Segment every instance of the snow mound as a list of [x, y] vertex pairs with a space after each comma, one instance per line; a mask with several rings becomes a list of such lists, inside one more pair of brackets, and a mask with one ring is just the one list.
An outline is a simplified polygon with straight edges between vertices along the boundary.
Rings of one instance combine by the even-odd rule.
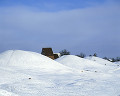
[[[103, 60], [99, 59], [98, 58], [99, 62], [94, 62], [94, 59], [93, 62], [90, 58], [90, 60], [88, 59], [82, 58], [72, 55], [65, 55], [67, 56], [62, 56], [62, 57], [56, 60], [57, 61], [62, 64], [69, 67], [81, 70], [89, 71], [93, 71], [98, 72], [96, 71], [103, 72], [109, 72], [107, 71], [112, 70], [115, 68], [113, 67], [104, 65], [109, 63], [106, 63], [107, 61], [104, 63], [103, 61], [106, 61], [104, 60], [102, 61]], [[100, 61], [101, 62], [103, 63], [101, 65]], [[111, 64], [110, 61], [109, 64]], [[113, 63], [112, 65], [114, 65]]]
[[111, 62], [107, 60], [97, 57], [93, 56], [90, 56], [85, 58], [88, 59], [100, 64], [105, 65], [111, 66], [115, 66], [116, 65]]
[[69, 67], [82, 70], [93, 71], [98, 70], [101, 71], [98, 69], [103, 68], [104, 68], [104, 66], [98, 63], [91, 61], [87, 59], [82, 58], [72, 55], [65, 55], [67, 56], [62, 56], [62, 57], [56, 60], [57, 61], [62, 64]]
[[[0, 96], [120, 96], [120, 74], [119, 76], [120, 69], [118, 65], [116, 69], [115, 69], [110, 72], [112, 73], [102, 72], [86, 72], [76, 71], [79, 70], [91, 70], [89, 71], [98, 70], [110, 70], [107, 68], [113, 68], [113, 66], [109, 66], [90, 60], [78, 57], [73, 55], [65, 56], [64, 56], [60, 58], [55, 61], [47, 57], [37, 53], [33, 52], [16, 50], [10, 50], [0, 54]], [[62, 64], [61, 64], [57, 62], [62, 62]], [[74, 69], [75, 71], [70, 71]], [[64, 74], [59, 74], [61, 72]]]
[[52, 71], [56, 70], [60, 70], [67, 71], [71, 69], [67, 67], [62, 65], [62, 64], [59, 63], [49, 58], [38, 53], [26, 51], [16, 50], [9, 50], [5, 52], [4, 51], [1, 55], [0, 53], [0, 66], [6, 66], [7, 68], [7, 66], [11, 67], [9, 66], [15, 67], [30, 68], [28, 69], [39, 68], [41, 70], [48, 70], [46, 71], [50, 70]]

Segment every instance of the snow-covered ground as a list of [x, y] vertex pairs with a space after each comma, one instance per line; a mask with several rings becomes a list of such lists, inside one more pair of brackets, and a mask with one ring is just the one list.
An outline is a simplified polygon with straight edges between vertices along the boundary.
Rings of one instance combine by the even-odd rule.
[[119, 62], [116, 62], [114, 63], [120, 65], [120, 60]]
[[33, 52], [17, 50], [10, 50], [0, 54], [0, 96], [120, 96], [120, 66], [116, 66], [118, 65], [97, 57], [88, 57], [84, 59], [73, 55], [62, 56], [56, 60], [55, 61], [47, 57], [37, 53]]

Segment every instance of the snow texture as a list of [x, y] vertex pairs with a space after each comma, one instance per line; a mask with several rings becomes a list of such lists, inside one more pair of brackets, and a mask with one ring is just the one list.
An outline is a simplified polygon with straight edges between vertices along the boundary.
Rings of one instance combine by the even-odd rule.
[[103, 59], [96, 57], [92, 57], [82, 58], [72, 55], [63, 56], [59, 58], [55, 61], [49, 58], [38, 53], [26, 51], [16, 50], [9, 50], [0, 54], [0, 96], [120, 96], [120, 68], [119, 64], [112, 63]]

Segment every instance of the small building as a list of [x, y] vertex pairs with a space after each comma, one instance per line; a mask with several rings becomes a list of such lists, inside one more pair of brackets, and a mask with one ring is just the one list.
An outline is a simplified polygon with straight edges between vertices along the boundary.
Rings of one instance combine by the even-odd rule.
[[54, 54], [52, 50], [52, 48], [42, 48], [42, 50], [41, 54], [46, 56], [54, 60], [55, 59], [59, 58], [58, 54]]
[[52, 49], [53, 48], [42, 48], [42, 50], [41, 54], [46, 56], [52, 59], [54, 59], [54, 55]]

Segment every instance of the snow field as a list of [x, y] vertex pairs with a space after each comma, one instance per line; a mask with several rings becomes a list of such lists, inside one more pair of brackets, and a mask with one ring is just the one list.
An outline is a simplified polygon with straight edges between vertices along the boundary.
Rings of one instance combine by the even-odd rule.
[[62, 57], [57, 59], [56, 61], [62, 64], [71, 68], [73, 68], [86, 71], [97, 72], [107, 72], [116, 68], [117, 68], [119, 67], [114, 65], [116, 64], [112, 64], [111, 62], [98, 58], [92, 57], [89, 58], [89, 56], [87, 59], [78, 57], [73, 55], [67, 55], [69, 56], [65, 55], [67, 56], [62, 56]]
[[[113, 63], [105, 61], [102, 59], [97, 57], [97, 58], [94, 57], [85, 59], [77, 57], [73, 55], [64, 56], [60, 58], [55, 61], [47, 57], [37, 53], [33, 52], [17, 50], [10, 50], [0, 54], [0, 96], [120, 96], [120, 74], [120, 67]], [[106, 65], [103, 64], [105, 63]]]

